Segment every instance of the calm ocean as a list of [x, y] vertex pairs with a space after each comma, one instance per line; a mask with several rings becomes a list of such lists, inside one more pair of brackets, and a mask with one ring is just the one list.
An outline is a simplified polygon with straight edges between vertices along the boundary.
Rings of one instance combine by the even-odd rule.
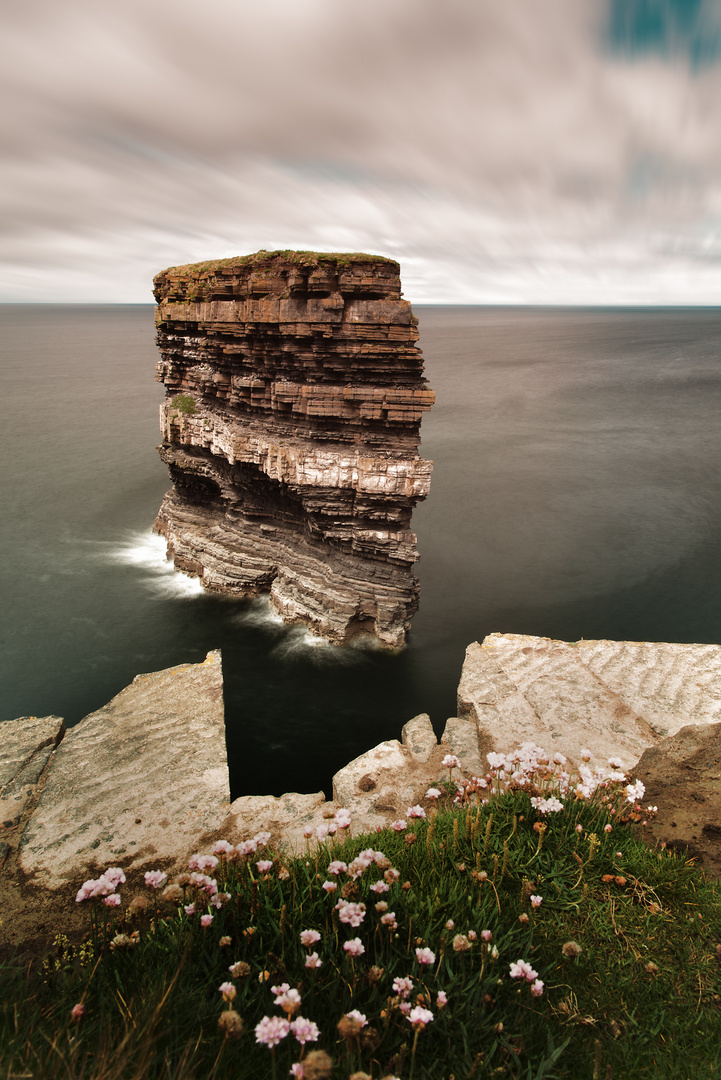
[[455, 709], [455, 694], [466, 644], [496, 630], [558, 637], [721, 642], [721, 309], [569, 309], [416, 307], [429, 380], [438, 402], [423, 422], [423, 455], [436, 461], [430, 497], [413, 516], [419, 540], [422, 599], [408, 648], [398, 655], [317, 645], [304, 631], [282, 627], [263, 607], [204, 595], [195, 582], [171, 570], [150, 527], [169, 481], [155, 450], [162, 388], [152, 380], [156, 357], [152, 306], [26, 306], [2, 306], [2, 541], [0, 719], [57, 713], [72, 724], [106, 702], [138, 673], [202, 659], [209, 649], [222, 648], [233, 794], [327, 790], [334, 770], [382, 739], [397, 737], [403, 722], [422, 710], [430, 713], [438, 732]]

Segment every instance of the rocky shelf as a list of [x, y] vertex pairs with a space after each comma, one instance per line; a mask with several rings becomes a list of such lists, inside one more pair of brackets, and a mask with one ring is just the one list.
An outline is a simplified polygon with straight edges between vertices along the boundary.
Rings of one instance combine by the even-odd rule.
[[286, 621], [301, 623], [334, 642], [347, 643], [360, 635], [374, 636], [383, 646], [402, 647], [419, 599], [419, 583], [412, 570], [418, 555], [410, 520], [415, 503], [428, 495], [432, 463], [419, 457], [420, 421], [435, 399], [424, 378], [416, 320], [401, 294], [400, 269], [393, 260], [369, 255], [280, 251], [171, 268], [155, 277], [157, 340], [161, 355], [156, 374], [168, 392], [161, 410], [162, 456], [174, 485], [165, 497], [155, 523], [177, 568], [199, 577], [205, 588], [240, 596], [269, 592], [271, 602]]
[[440, 743], [426, 714], [409, 719], [396, 738], [379, 744], [340, 770], [333, 778], [333, 799], [327, 802], [322, 792], [230, 798], [225, 742], [220, 654], [210, 653], [205, 662], [139, 676], [107, 705], [66, 732], [60, 718], [25, 718], [7, 723], [0, 758], [1, 856], [6, 859], [5, 871], [28, 886], [69, 890], [109, 865], [149, 869], [177, 865], [222, 837], [236, 843], [263, 828], [278, 842], [302, 849], [305, 829], [323, 825], [341, 805], [352, 811], [354, 832], [373, 830], [403, 816], [433, 782], [448, 775], [440, 762], [447, 752], [458, 756], [464, 775], [485, 775], [488, 751], [508, 752], [528, 739], [577, 763], [586, 746], [600, 765], [612, 755], [647, 786], [645, 800], [659, 805], [658, 819], [649, 823], [648, 837], [695, 855], [712, 874], [721, 876], [721, 646], [601, 641], [566, 643], [542, 638], [496, 634], [468, 647], [458, 692], [458, 716], [448, 719]]

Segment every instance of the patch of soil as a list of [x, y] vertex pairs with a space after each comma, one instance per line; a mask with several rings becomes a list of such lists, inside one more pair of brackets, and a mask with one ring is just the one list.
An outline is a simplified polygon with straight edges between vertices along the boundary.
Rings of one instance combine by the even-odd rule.
[[644, 753], [633, 773], [646, 785], [643, 805], [650, 803], [658, 806], [658, 815], [644, 831], [647, 840], [676, 850], [695, 860], [710, 877], [721, 878], [721, 725], [687, 726]]

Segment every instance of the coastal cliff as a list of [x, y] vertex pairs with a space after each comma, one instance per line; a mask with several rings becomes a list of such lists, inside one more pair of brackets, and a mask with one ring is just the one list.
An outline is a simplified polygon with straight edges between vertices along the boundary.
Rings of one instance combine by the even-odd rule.
[[156, 374], [168, 393], [161, 408], [162, 454], [173, 482], [154, 523], [178, 569], [198, 576], [206, 589], [237, 595], [269, 593], [272, 604], [286, 621], [301, 623], [334, 642], [347, 643], [360, 635], [371, 635], [390, 648], [403, 645], [420, 596], [412, 566], [419, 557], [410, 523], [414, 504], [428, 494], [432, 464], [418, 456], [421, 417], [435, 399], [424, 378], [416, 324], [410, 304], [402, 298], [398, 263], [385, 258], [359, 254], [332, 255], [286, 250], [171, 268], [155, 276], [157, 339], [161, 355]]

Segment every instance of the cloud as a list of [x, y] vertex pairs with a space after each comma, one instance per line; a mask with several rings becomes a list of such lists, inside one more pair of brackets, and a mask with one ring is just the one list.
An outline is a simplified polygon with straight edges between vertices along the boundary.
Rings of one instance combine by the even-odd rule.
[[720, 293], [721, 159], [720, 69], [711, 50], [699, 60], [698, 36], [717, 24], [718, 4], [699, 1], [689, 22], [671, 0], [664, 34], [643, 27], [649, 0], [623, 23], [615, 0], [604, 9], [590, 0], [521, 0], [505, 5], [479, 0], [367, 0], [361, 5], [340, 5], [334, 0], [209, 0], [200, 8], [186, 0], [127, 1], [117, 9], [77, 0], [60, 5], [28, 0], [8, 13], [0, 85], [6, 105], [0, 113], [6, 159], [0, 191], [2, 212], [0, 298], [24, 300], [149, 300], [151, 275], [168, 264], [273, 247], [376, 250], [401, 259], [406, 294], [413, 299], [489, 302], [714, 302]]

